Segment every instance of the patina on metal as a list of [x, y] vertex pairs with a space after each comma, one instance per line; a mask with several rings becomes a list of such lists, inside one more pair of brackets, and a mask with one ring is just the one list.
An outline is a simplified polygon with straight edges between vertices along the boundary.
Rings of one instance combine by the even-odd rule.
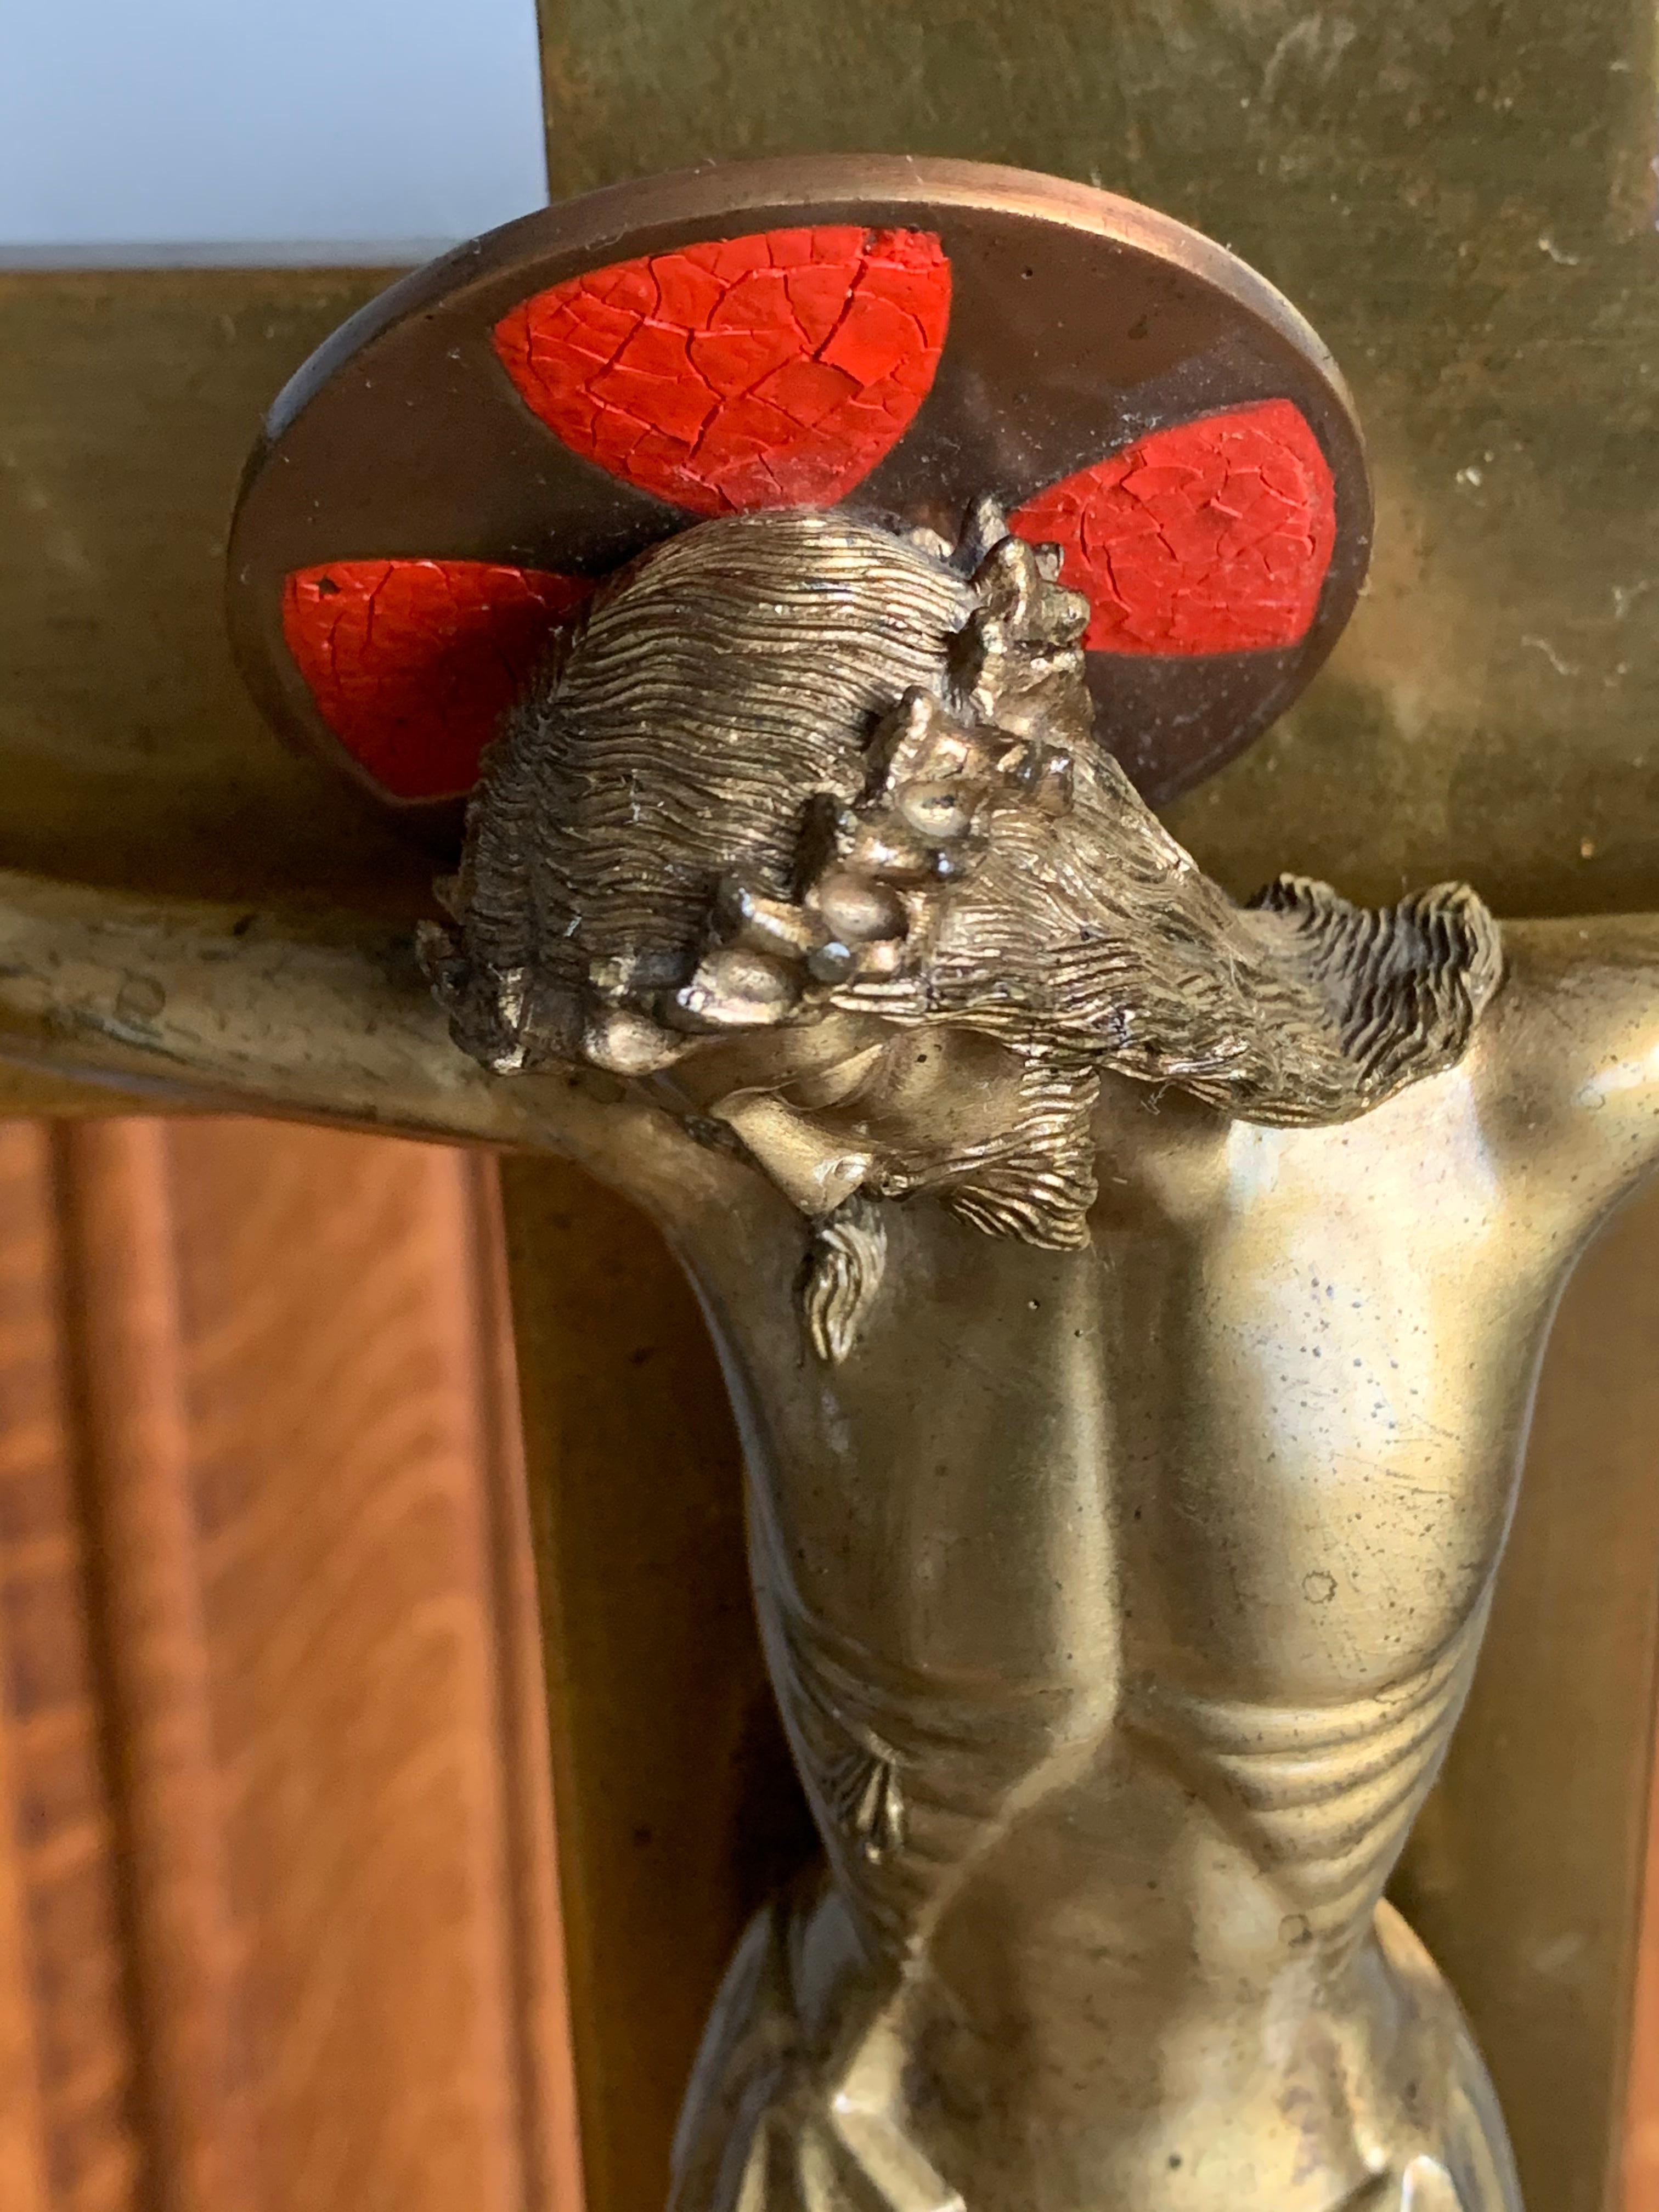
[[[647, 556], [562, 638], [477, 807], [453, 941], [428, 950], [464, 1039], [506, 1076], [462, 1075], [411, 1004], [387, 1020], [409, 971], [333, 948], [275, 968], [312, 994], [304, 1042], [228, 1004], [216, 1034], [191, 1014], [211, 968], [185, 929], [179, 998], [102, 1014], [103, 976], [20, 957], [4, 988], [15, 1020], [80, 1030], [79, 1064], [130, 1071], [165, 1051], [189, 1077], [352, 1110], [352, 1097], [427, 1127], [501, 1128], [585, 1158], [650, 1206], [687, 1257], [721, 1340], [749, 1450], [757, 1595], [772, 1666], [831, 1873], [767, 1910], [740, 1951], [694, 2082], [678, 2160], [680, 2203], [1180, 2204], [1503, 2208], [1517, 2202], [1501, 2123], [1454, 2002], [1380, 1893], [1466, 1691], [1511, 1505], [1533, 1375], [1560, 1280], [1592, 1230], [1659, 1152], [1650, 1073], [1659, 929], [1646, 922], [1497, 930], [1461, 888], [1367, 913], [1300, 880], [1240, 909], [1160, 830], [1088, 732], [1077, 612], [1048, 557], [983, 518], [967, 551], [838, 524], [702, 524]], [[583, 653], [659, 568], [690, 575], [721, 532], [784, 546], [791, 528], [874, 562], [902, 545], [944, 605], [939, 673], [868, 700], [848, 787], [804, 786], [790, 855], [739, 834], [670, 951], [640, 939], [653, 893], [647, 820], [613, 943], [566, 945], [550, 917], [588, 926], [577, 808], [560, 805], [559, 717], [580, 739]], [[1109, 859], [1146, 897], [1030, 933]], [[1033, 1068], [1070, 1085], [1032, 1145], [1009, 1150]], [[933, 1185], [896, 1164], [938, 1143], [942, 1115], [973, 1168]], [[691, 833], [720, 835], [719, 781], [686, 779]], [[729, 705], [769, 675], [754, 640], [735, 673], [709, 665]], [[803, 1211], [834, 1241], [814, 1261], [799, 1328]], [[973, 1176], [993, 1156], [1006, 1173], [989, 1201]], [[984, 977], [1001, 960], [1016, 987], [995, 1001]]]
[[4, 672], [0, 694], [0, 866], [130, 890], [293, 903], [319, 897], [396, 915], [417, 910], [424, 890], [422, 856], [337, 782], [321, 778], [278, 741], [247, 696], [223, 636], [225, 528], [240, 470], [274, 388], [330, 331], [392, 282], [396, 270], [128, 270], [94, 272], [0, 271], [0, 605], [3, 610]]

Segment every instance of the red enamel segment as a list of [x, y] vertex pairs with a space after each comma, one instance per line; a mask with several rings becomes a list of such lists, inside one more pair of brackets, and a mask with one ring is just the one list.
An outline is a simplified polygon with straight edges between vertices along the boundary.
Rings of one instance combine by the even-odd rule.
[[526, 404], [568, 447], [640, 489], [697, 514], [834, 503], [856, 485], [896, 443], [931, 388], [948, 325], [951, 273], [939, 239], [927, 233], [836, 226], [785, 230], [703, 245], [608, 266], [536, 295], [509, 313], [494, 331], [495, 350]]
[[554, 626], [587, 597], [594, 586], [588, 580], [471, 561], [357, 560], [332, 562], [293, 573], [286, 580], [283, 610], [283, 635], [324, 720], [355, 757], [392, 795], [408, 800], [465, 793], [477, 781], [481, 755], [500, 717], [530, 678]]
[[1144, 654], [1200, 654], [1286, 647], [1302, 640], [1311, 625], [1335, 541], [1334, 490], [1330, 470], [1305, 418], [1289, 400], [1275, 399], [1161, 430], [1041, 492], [1017, 512], [1010, 526], [1030, 543], [1057, 542], [1064, 550], [1063, 580], [1090, 599], [1093, 611], [1085, 642], [1091, 651]]

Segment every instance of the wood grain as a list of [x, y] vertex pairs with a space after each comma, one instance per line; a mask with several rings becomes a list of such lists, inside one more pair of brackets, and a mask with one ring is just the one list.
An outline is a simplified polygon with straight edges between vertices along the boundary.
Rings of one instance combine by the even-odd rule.
[[91, 1123], [61, 1133], [57, 1147], [82, 1464], [99, 1570], [97, 1589], [139, 2025], [136, 2045], [149, 2164], [156, 2192], [171, 2212], [213, 2212], [252, 2201], [245, 2082], [234, 2061], [239, 1991], [210, 1704], [214, 1662], [203, 1618], [193, 1491], [191, 1416], [186, 1396], [167, 1134], [157, 1121]]
[[80, 1439], [69, 1356], [69, 1308], [51, 1133], [39, 1125], [0, 1125], [0, 1998], [4, 2068], [4, 2201], [32, 2212], [124, 2212], [136, 2204], [140, 2145], [133, 2104], [135, 2068], [107, 1745], [109, 1717], [97, 1661], [92, 1560], [82, 1496]]
[[0, 1642], [6, 1664], [0, 1734], [0, 2203], [40, 2212], [569, 2212], [579, 2200], [532, 1586], [490, 1165], [459, 1152], [254, 1123], [120, 1121], [0, 1129]]

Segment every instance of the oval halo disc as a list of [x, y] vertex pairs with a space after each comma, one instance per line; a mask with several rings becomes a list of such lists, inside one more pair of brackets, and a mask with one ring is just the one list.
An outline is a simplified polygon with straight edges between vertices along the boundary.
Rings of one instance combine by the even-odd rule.
[[952, 535], [971, 501], [992, 494], [1023, 534], [1062, 543], [1067, 578], [1091, 597], [1088, 666], [1102, 736], [1154, 805], [1191, 786], [1247, 746], [1301, 691], [1350, 616], [1369, 558], [1372, 510], [1362, 440], [1339, 371], [1307, 324], [1273, 288], [1223, 248], [1172, 220], [1115, 196], [1044, 176], [961, 161], [826, 156], [714, 167], [610, 188], [513, 222], [402, 280], [331, 337], [277, 398], [245, 477], [232, 535], [228, 608], [240, 665], [271, 721], [411, 823], [452, 837], [483, 741], [554, 625], [623, 562], [709, 513], [814, 503]]

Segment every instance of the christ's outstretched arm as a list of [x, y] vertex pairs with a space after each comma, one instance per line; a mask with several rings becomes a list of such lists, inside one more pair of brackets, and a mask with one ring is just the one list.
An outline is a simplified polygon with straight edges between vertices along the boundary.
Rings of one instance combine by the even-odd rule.
[[130, 1109], [135, 1094], [179, 1110], [257, 1112], [394, 1133], [563, 1152], [647, 1201], [670, 1200], [702, 1153], [665, 1116], [645, 1106], [595, 1094], [594, 1079], [554, 1073], [500, 1082], [459, 1052], [413, 953], [410, 933], [363, 915], [268, 915], [190, 902], [143, 899], [0, 873], [0, 1062], [108, 1085]]
[[1528, 921], [1504, 926], [1505, 981], [1488, 1012], [1471, 1055], [1471, 1073], [1492, 1143], [1517, 1176], [1528, 1206], [1555, 1214], [1559, 1232], [1571, 1237], [1587, 1235], [1607, 1212], [1659, 1168], [1659, 916], [1638, 915]]

